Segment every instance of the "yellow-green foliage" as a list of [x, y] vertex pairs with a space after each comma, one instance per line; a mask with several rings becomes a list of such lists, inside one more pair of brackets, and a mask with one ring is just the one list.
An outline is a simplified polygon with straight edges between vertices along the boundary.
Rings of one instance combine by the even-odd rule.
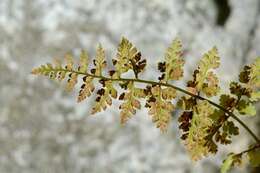
[[[158, 85], [151, 88], [151, 96], [147, 104], [149, 108], [149, 113], [152, 117], [152, 121], [156, 123], [156, 126], [162, 130], [160, 131], [165, 131], [167, 128], [171, 118], [171, 112], [173, 111], [174, 107], [174, 105], [169, 100], [173, 98], [176, 95], [170, 95], [166, 93], [169, 89], [166, 89], [168, 88], [163, 89]], [[172, 92], [175, 93], [175, 91]]]
[[192, 159], [195, 160], [199, 160], [201, 157], [206, 156], [211, 152], [215, 153], [216, 151], [216, 145], [212, 142], [209, 146], [208, 143], [212, 141], [207, 140], [208, 131], [208, 127], [212, 126], [214, 122], [213, 121], [210, 117], [214, 112], [214, 110], [212, 106], [206, 101], [200, 101], [197, 105], [193, 107], [193, 113], [189, 130], [185, 143], [190, 154]]
[[166, 81], [171, 80], [178, 80], [182, 78], [183, 76], [183, 70], [184, 60], [182, 56], [183, 56], [182, 47], [181, 41], [179, 39], [175, 39], [167, 50], [165, 54], [165, 60], [166, 66], [165, 77]]
[[[61, 81], [66, 79], [66, 90], [71, 91], [78, 82], [81, 85], [77, 101], [80, 102], [91, 95], [95, 89], [97, 95], [91, 112], [92, 114], [106, 110], [108, 106], [112, 105], [113, 98], [119, 100], [121, 103], [119, 107], [121, 123], [124, 124], [135, 115], [137, 110], [142, 108], [144, 102], [152, 121], [162, 132], [166, 131], [173, 115], [173, 110], [177, 109], [182, 112], [178, 119], [179, 124], [179, 128], [182, 132], [181, 137], [190, 155], [193, 160], [198, 160], [204, 157], [217, 152], [219, 143], [226, 145], [232, 143], [232, 135], [239, 135], [239, 129], [233, 121], [235, 120], [243, 126], [255, 140], [257, 142], [249, 149], [237, 154], [231, 153], [224, 162], [221, 171], [224, 172], [228, 171], [230, 167], [242, 161], [242, 155], [247, 153], [249, 159], [253, 166], [259, 165], [259, 157], [260, 139], [234, 114], [256, 116], [255, 102], [259, 101], [260, 95], [260, 59], [259, 57], [250, 65], [245, 66], [239, 75], [239, 81], [231, 81], [229, 86], [230, 92], [219, 95], [220, 88], [219, 84], [219, 80], [214, 70], [220, 66], [220, 58], [216, 47], [214, 47], [202, 56], [197, 68], [194, 72], [191, 80], [187, 82], [187, 89], [175, 86], [172, 82], [182, 79], [183, 75], [184, 58], [181, 41], [176, 38], [167, 49], [165, 53], [164, 60], [158, 63], [158, 69], [162, 75], [152, 81], [140, 78], [141, 74], [145, 69], [146, 65], [146, 60], [133, 44], [125, 38], [122, 38], [117, 50], [116, 57], [112, 60], [113, 68], [107, 72], [107, 63], [105, 55], [105, 51], [100, 44], [97, 48], [95, 57], [93, 60], [93, 68], [89, 70], [90, 59], [87, 51], [82, 51], [80, 55], [79, 64], [75, 63], [75, 58], [70, 54], [65, 54], [65, 66], [58, 59], [52, 64], [48, 63], [32, 70], [33, 74], [47, 76], [52, 79]], [[219, 102], [214, 102], [208, 99], [213, 96], [219, 97]], [[132, 78], [124, 78], [123, 74], [127, 72], [132, 74]], [[142, 83], [144, 87], [137, 87], [136, 83]], [[96, 79], [100, 84], [94, 86]], [[123, 90], [119, 91], [120, 86]]]
[[140, 109], [141, 108], [141, 104], [139, 100], [138, 101], [138, 96], [143, 97], [145, 96], [140, 93], [137, 92], [143, 92], [143, 91], [135, 87], [133, 82], [129, 82], [129, 83], [125, 85], [127, 85], [127, 92], [124, 92], [121, 94], [119, 99], [122, 100], [123, 100], [123, 102], [120, 106], [119, 108], [121, 109], [120, 115], [121, 117], [121, 123], [123, 124], [135, 114], [136, 114], [136, 109]]
[[218, 48], [214, 47], [213, 48], [203, 55], [202, 59], [200, 60], [198, 68], [194, 71], [193, 80], [188, 83], [188, 86], [194, 89], [195, 93], [202, 92], [207, 96], [209, 97], [217, 95], [217, 94], [220, 89], [218, 85], [218, 79], [216, 75], [211, 71], [219, 67], [220, 63], [219, 61], [220, 59], [218, 55], [217, 49]]

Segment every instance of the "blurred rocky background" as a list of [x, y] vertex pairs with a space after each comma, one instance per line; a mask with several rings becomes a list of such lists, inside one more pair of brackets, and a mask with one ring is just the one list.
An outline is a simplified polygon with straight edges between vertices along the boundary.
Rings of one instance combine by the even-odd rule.
[[[116, 107], [112, 107], [108, 111], [93, 116], [89, 116], [89, 108], [92, 104], [93, 98], [80, 104], [76, 104], [75, 97], [76, 93], [65, 93], [62, 86], [45, 78], [32, 76], [30, 72], [32, 68], [40, 64], [48, 62], [55, 57], [62, 57], [66, 52], [71, 51], [77, 55], [81, 49], [87, 49], [93, 57], [96, 45], [101, 42], [107, 50], [106, 54], [109, 61], [115, 54], [115, 50], [121, 36], [125, 36], [139, 48], [150, 64], [144, 78], [151, 79], [157, 74], [156, 64], [163, 55], [165, 49], [176, 36], [180, 37], [185, 49], [186, 69], [185, 78], [190, 79], [191, 73], [202, 54], [215, 44], [219, 49], [222, 64], [218, 72], [223, 86], [227, 88], [228, 81], [236, 78], [240, 68], [246, 63], [250, 63], [260, 52], [260, 0], [133, 0], [129, 1], [123, 0], [0, 0], [0, 173], [7, 173], [152, 173], [187, 173], [218, 172], [223, 159], [228, 151], [238, 152], [244, 149], [252, 139], [245, 131], [241, 129], [241, 136], [234, 138], [235, 142], [230, 146], [222, 147], [216, 156], [194, 163], [189, 158], [179, 138], [179, 132], [177, 128], [177, 115], [173, 114], [173, 121], [168, 133], [162, 134], [155, 128], [145, 110], [141, 110], [125, 127], [119, 125], [119, 114]], [[260, 124], [259, 118], [248, 119], [241, 117], [256, 131]], [[233, 172], [254, 172], [245, 163], [242, 168], [234, 169]]]

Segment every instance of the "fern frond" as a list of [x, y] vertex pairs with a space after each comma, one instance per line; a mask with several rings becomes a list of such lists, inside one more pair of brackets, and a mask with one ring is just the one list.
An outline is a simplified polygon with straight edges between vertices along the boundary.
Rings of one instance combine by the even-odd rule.
[[123, 92], [118, 99], [123, 100], [123, 102], [120, 106], [119, 108], [121, 109], [120, 114], [121, 123], [123, 124], [127, 122], [132, 116], [136, 114], [136, 109], [140, 109], [141, 108], [141, 104], [139, 100], [138, 101], [138, 96], [142, 96], [142, 93], [140, 93], [140, 89], [135, 88], [134, 84], [133, 82], [129, 82], [127, 85], [127, 92]]
[[218, 68], [220, 64], [219, 60], [220, 60], [217, 49], [218, 48], [214, 47], [213, 48], [203, 55], [203, 56], [199, 63], [198, 69], [194, 71], [193, 77], [193, 81], [189, 81], [187, 86], [196, 89], [196, 93], [203, 92], [207, 97], [211, 97], [217, 95], [220, 89], [220, 88], [218, 85], [218, 79], [216, 75], [212, 72], [212, 70]]
[[151, 97], [147, 101], [147, 105], [149, 108], [149, 114], [151, 115], [152, 119], [152, 120], [156, 125], [156, 127], [160, 128], [161, 131], [164, 132], [167, 130], [169, 123], [171, 119], [171, 113], [174, 109], [174, 105], [169, 101], [168, 100], [176, 95], [169, 93], [169, 95], [166, 95], [165, 92], [167, 91], [167, 87], [164, 91], [164, 98], [163, 97], [162, 89], [160, 86], [156, 85], [151, 88]]
[[96, 101], [92, 110], [91, 114], [96, 114], [94, 113], [101, 112], [102, 110], [106, 110], [107, 107], [112, 105], [112, 98], [116, 99], [117, 97], [117, 90], [114, 88], [113, 83], [112, 81], [108, 81], [100, 80], [100, 82], [103, 86], [102, 88], [97, 91], [98, 97], [97, 95]]
[[69, 92], [73, 90], [78, 81], [78, 74], [76, 73], [71, 72], [68, 76], [70, 78], [67, 80], [66, 91], [68, 91]]
[[126, 72], [132, 68], [131, 61], [138, 52], [137, 50], [130, 41], [123, 37], [118, 47], [118, 51], [115, 59], [113, 59], [113, 64], [114, 64], [117, 75], [120, 76], [121, 74]]
[[74, 70], [74, 66], [73, 68], [74, 62], [72, 54], [68, 53], [66, 54], [65, 55], [65, 60], [66, 64], [65, 69], [69, 70], [70, 71]]
[[206, 101], [200, 101], [193, 110], [193, 113], [187, 137], [185, 140], [185, 144], [190, 155], [193, 160], [198, 160], [202, 158], [203, 156], [207, 156], [210, 153], [214, 153], [217, 151], [217, 147], [215, 143], [212, 141], [205, 140], [208, 134], [208, 127], [212, 126], [213, 122], [214, 123], [210, 117], [214, 112], [214, 110], [210, 104]]
[[252, 150], [251, 148], [247, 155], [252, 166], [255, 167], [259, 167], [260, 163], [260, 148], [259, 150], [260, 143], [259, 146], [252, 147]]
[[144, 59], [140, 59], [142, 58], [141, 51], [140, 53], [137, 49], [130, 41], [123, 37], [118, 47], [117, 54], [115, 59], [113, 59], [113, 64], [115, 67], [115, 75], [118, 77], [122, 76], [120, 75], [131, 70], [133, 71], [136, 78], [138, 78], [138, 74], [143, 71], [146, 65], [146, 60]]
[[183, 78], [183, 71], [184, 61], [183, 57], [182, 46], [181, 42], [178, 38], [174, 40], [173, 41], [170, 46], [170, 47], [167, 48], [165, 55], [165, 61], [158, 64], [158, 67], [159, 69], [163, 74], [161, 78], [165, 80], [166, 82], [170, 80], [179, 80], [182, 76]]
[[83, 84], [81, 86], [81, 90], [80, 88], [79, 94], [77, 100], [79, 102], [83, 101], [85, 99], [90, 96], [93, 91], [94, 91], [95, 87], [93, 83], [93, 77], [84, 76], [83, 79]]
[[[214, 102], [208, 99], [208, 97], [217, 96], [220, 90], [218, 76], [213, 72], [221, 63], [216, 46], [203, 55], [198, 67], [194, 72], [192, 81], [188, 81], [186, 90], [171, 84], [170, 81], [182, 79], [183, 73], [183, 66], [184, 64], [181, 41], [179, 39], [175, 39], [166, 51], [164, 61], [158, 64], [158, 68], [162, 74], [158, 79], [160, 81], [154, 81], [139, 79], [139, 74], [144, 71], [146, 64], [146, 60], [133, 44], [125, 38], [122, 38], [117, 50], [116, 58], [112, 59], [113, 69], [109, 71], [109, 76], [105, 76], [107, 62], [105, 58], [105, 51], [101, 45], [97, 47], [95, 59], [93, 60], [94, 68], [89, 70], [89, 57], [86, 51], [81, 51], [79, 64], [75, 64], [72, 54], [65, 54], [65, 67], [61, 62], [56, 60], [53, 64], [48, 63], [32, 70], [32, 74], [48, 76], [51, 79], [60, 81], [67, 79], [66, 89], [71, 91], [80, 80], [82, 76], [81, 86], [77, 100], [79, 103], [88, 97], [97, 89], [97, 96], [91, 113], [96, 113], [107, 109], [112, 103], [113, 99], [123, 100], [120, 106], [120, 115], [121, 123], [126, 123], [141, 107], [141, 99], [145, 99], [148, 112], [156, 126], [163, 132], [167, 130], [172, 117], [172, 113], [175, 108], [173, 100], [177, 102], [177, 106], [183, 110], [182, 114], [178, 117], [179, 127], [183, 132], [181, 136], [190, 155], [193, 160], [198, 160], [218, 151], [217, 143], [226, 145], [232, 143], [232, 136], [239, 134], [239, 129], [230, 118], [232, 118], [245, 128], [257, 143], [254, 147], [237, 154], [229, 155], [223, 165], [222, 171], [225, 172], [236, 163], [240, 163], [240, 156], [247, 152], [253, 165], [259, 164], [257, 154], [260, 147], [260, 140], [249, 128], [245, 123], [237, 117], [234, 113], [239, 113], [239, 115], [256, 115], [256, 109], [253, 103], [260, 100], [260, 58], [258, 57], [255, 62], [244, 67], [239, 76], [239, 82], [231, 82], [229, 86], [230, 93], [225, 93], [219, 96], [219, 102]], [[133, 73], [135, 78], [123, 78], [123, 74], [127, 72]], [[125, 91], [117, 98], [118, 90], [116, 83]], [[140, 83], [145, 84], [146, 88], [138, 88], [136, 83]], [[98, 80], [102, 87], [93, 85]], [[181, 92], [186, 95], [180, 95]]]
[[255, 89], [259, 89], [260, 87], [260, 57], [259, 57], [257, 58], [256, 58], [255, 62], [250, 66], [251, 68], [249, 78], [250, 76], [250, 79], [249, 84]]
[[102, 76], [102, 73], [107, 64], [105, 58], [105, 50], [103, 49], [101, 44], [99, 44], [96, 51], [96, 56], [94, 60], [93, 61], [93, 62], [95, 66], [95, 68], [91, 70], [91, 73], [98, 76]]
[[255, 62], [250, 65], [245, 65], [239, 76], [239, 79], [241, 83], [243, 83], [247, 84], [247, 86], [253, 89], [259, 89], [260, 85], [260, 57], [258, 57], [255, 61]]
[[229, 153], [226, 159], [225, 159], [221, 168], [221, 173], [227, 173], [231, 168], [232, 167], [235, 165], [241, 165], [242, 161], [242, 154], [239, 154]]
[[251, 101], [255, 102], [259, 100], [260, 100], [260, 90], [259, 92], [260, 86], [260, 57], [259, 57], [250, 65], [245, 65], [243, 69], [239, 75], [239, 80], [243, 85], [244, 83], [246, 90], [247, 88], [248, 94], [249, 95], [247, 95], [250, 100]]
[[80, 55], [80, 59], [79, 68], [78, 70], [83, 73], [86, 73], [88, 69], [89, 61], [89, 57], [87, 52], [83, 50], [82, 50]]

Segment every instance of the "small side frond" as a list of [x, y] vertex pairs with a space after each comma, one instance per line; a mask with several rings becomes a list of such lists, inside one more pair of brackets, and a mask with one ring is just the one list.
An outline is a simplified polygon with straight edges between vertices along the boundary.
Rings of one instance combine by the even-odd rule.
[[181, 41], [177, 38], [176, 38], [167, 49], [165, 55], [165, 62], [162, 62], [158, 64], [159, 71], [160, 70], [163, 74], [164, 75], [160, 78], [163, 78], [166, 82], [170, 80], [178, 80], [183, 77], [183, 71], [184, 61], [183, 57], [182, 46]]
[[260, 57], [259, 57], [250, 65], [245, 65], [239, 76], [239, 81], [244, 85], [248, 92], [248, 97], [250, 100], [251, 101], [255, 102], [259, 100], [260, 100], [260, 90], [259, 92], [260, 86]]
[[99, 44], [97, 50], [95, 60], [94, 58], [93, 62], [95, 66], [95, 68], [91, 70], [91, 73], [98, 76], [102, 76], [102, 73], [107, 64], [105, 58], [105, 51], [102, 46], [103, 45]]
[[[164, 132], [167, 130], [169, 123], [171, 119], [171, 114], [175, 107], [174, 106], [169, 100], [171, 100], [170, 98], [176, 97], [175, 96], [175, 92], [168, 88], [162, 89], [161, 86], [156, 85], [151, 88], [151, 95], [147, 101], [147, 107], [149, 107], [149, 112], [148, 112], [151, 116], [152, 117], [152, 121], [155, 123], [157, 128], [160, 128], [161, 131]], [[167, 90], [168, 91], [174, 92], [166, 94]]]
[[132, 116], [136, 114], [136, 109], [140, 109], [141, 108], [141, 104], [138, 98], [143, 97], [143, 91], [140, 89], [135, 87], [133, 82], [129, 82], [127, 85], [127, 92], [123, 92], [119, 97], [119, 100], [123, 100], [123, 102], [120, 106], [120, 114], [121, 124], [125, 124]]
[[223, 163], [221, 167], [221, 173], [226, 173], [235, 165], [241, 165], [242, 161], [242, 154], [239, 154], [229, 153], [227, 157], [223, 162]]
[[260, 149], [259, 148], [255, 148], [257, 149], [252, 150], [247, 154], [250, 162], [253, 167], [259, 167], [260, 165]]
[[79, 94], [77, 100], [79, 102], [83, 101], [85, 99], [90, 96], [92, 92], [93, 92], [95, 88], [93, 83], [93, 79], [92, 77], [84, 76], [83, 79], [83, 84], [81, 86], [81, 90], [80, 88]]
[[193, 81], [189, 81], [188, 83], [188, 87], [192, 87], [192, 88], [196, 89], [196, 92], [203, 92], [207, 97], [211, 97], [217, 95], [220, 89], [220, 88], [218, 85], [219, 82], [217, 76], [211, 71], [219, 67], [220, 63], [219, 60], [220, 60], [217, 49], [218, 48], [214, 47], [213, 48], [203, 55], [203, 56], [199, 63], [198, 69], [194, 71], [194, 75], [192, 76], [194, 77]]
[[79, 68], [78, 70], [83, 73], [86, 73], [88, 69], [89, 57], [87, 52], [83, 50], [82, 50], [80, 55], [80, 59]]
[[118, 47], [117, 54], [115, 59], [113, 59], [113, 64], [115, 67], [115, 75], [118, 77], [122, 76], [120, 75], [131, 70], [134, 72], [136, 79], [138, 74], [138, 73], [142, 72], [144, 69], [146, 65], [146, 61], [145, 59], [141, 59], [141, 54], [137, 49], [130, 41], [123, 37]]
[[103, 86], [102, 88], [97, 91], [97, 95], [98, 95], [95, 101], [95, 103], [92, 109], [91, 115], [92, 114], [96, 114], [94, 113], [101, 112], [102, 110], [106, 110], [107, 107], [112, 105], [112, 98], [117, 98], [117, 92], [113, 85], [113, 82], [111, 81], [100, 80], [100, 82]]
[[189, 129], [187, 132], [187, 136], [185, 140], [185, 144], [188, 151], [193, 161], [194, 160], [198, 160], [202, 158], [203, 156], [207, 156], [210, 153], [216, 153], [217, 149], [217, 145], [212, 141], [207, 140], [206, 138], [208, 134], [208, 127], [212, 126], [213, 122], [214, 123], [210, 117], [214, 112], [214, 110], [210, 104], [206, 101], [200, 101], [193, 110], [192, 117], [190, 121]]

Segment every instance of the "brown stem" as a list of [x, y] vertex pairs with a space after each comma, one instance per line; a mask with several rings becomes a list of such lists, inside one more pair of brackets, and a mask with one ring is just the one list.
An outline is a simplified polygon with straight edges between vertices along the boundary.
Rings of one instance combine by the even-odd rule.
[[236, 155], [241, 155], [256, 149], [259, 148], [260, 148], [260, 143], [257, 143], [257, 144], [239, 153]]

